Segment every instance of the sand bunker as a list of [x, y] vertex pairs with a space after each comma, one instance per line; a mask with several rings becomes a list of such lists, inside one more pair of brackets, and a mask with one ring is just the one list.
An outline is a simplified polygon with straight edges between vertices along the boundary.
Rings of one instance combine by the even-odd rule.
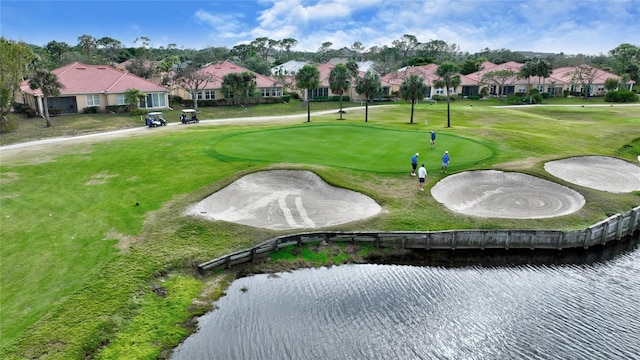
[[544, 169], [551, 174], [566, 181], [579, 185], [590, 188], [613, 193], [626, 193], [640, 190], [640, 167], [626, 161], [614, 158], [602, 156], [581, 156], [545, 163]]
[[570, 214], [579, 210], [585, 203], [584, 197], [574, 190], [552, 182], [521, 173], [488, 170], [484, 171], [468, 171], [449, 176], [438, 182], [431, 190], [432, 196], [438, 201], [453, 211], [472, 216], [519, 219], [548, 218]]
[[280, 230], [324, 227], [346, 223], [370, 217], [381, 212], [381, 207], [369, 197], [350, 190], [334, 187], [328, 184], [315, 174], [309, 171], [285, 170], [273, 170], [254, 173], [245, 176], [187, 209], [186, 214], [198, 216], [214, 220], [220, 220], [275, 230]]

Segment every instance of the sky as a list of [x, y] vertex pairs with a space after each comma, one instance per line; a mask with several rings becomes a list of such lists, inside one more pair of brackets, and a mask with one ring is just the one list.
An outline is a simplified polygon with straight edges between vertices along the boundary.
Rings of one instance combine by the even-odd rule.
[[432, 0], [428, 1], [382, 0], [271, 0], [180, 1], [132, 0], [124, 1], [0, 0], [0, 37], [42, 46], [53, 40], [75, 46], [82, 35], [90, 35], [96, 38], [109, 37], [120, 41], [126, 47], [140, 47], [143, 43], [137, 38], [148, 37], [152, 47], [167, 47], [172, 44], [181, 49], [200, 49], [213, 46], [231, 48], [236, 45], [248, 43], [263, 36], [274, 40], [293, 38], [299, 42], [293, 51], [316, 51], [326, 42], [333, 42], [332, 49], [349, 48], [358, 41], [366, 48], [388, 46], [406, 34], [414, 35], [420, 43], [443, 39], [449, 45], [456, 44], [461, 51], [473, 54], [484, 49], [594, 55], [603, 54], [626, 42], [640, 47], [640, 0]]

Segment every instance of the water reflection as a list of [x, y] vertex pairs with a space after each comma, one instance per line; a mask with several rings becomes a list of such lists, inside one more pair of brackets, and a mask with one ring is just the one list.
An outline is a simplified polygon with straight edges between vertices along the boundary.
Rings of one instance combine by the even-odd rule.
[[449, 265], [419, 266], [368, 264], [302, 270], [274, 275], [259, 275], [237, 280], [228, 288], [228, 295], [217, 302], [218, 309], [202, 317], [199, 322], [200, 330], [176, 349], [171, 359], [640, 359], [640, 248], [636, 239], [624, 243], [622, 247], [601, 249], [598, 256], [583, 257], [583, 261], [555, 264], [541, 261], [524, 264], [512, 260], [508, 267], [493, 264], [471, 265], [458, 259], [444, 261]]

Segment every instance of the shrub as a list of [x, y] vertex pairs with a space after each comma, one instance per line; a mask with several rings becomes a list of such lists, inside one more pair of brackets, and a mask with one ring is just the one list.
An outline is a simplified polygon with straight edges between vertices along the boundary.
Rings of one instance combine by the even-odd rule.
[[611, 91], [606, 94], [605, 99], [606, 102], [614, 102], [621, 103], [634, 102], [638, 102], [638, 95], [628, 90], [619, 90], [617, 91]]
[[480, 98], [480, 96], [478, 95], [469, 95], [467, 98], [470, 100], [479, 100]]
[[170, 103], [181, 103], [183, 102], [183, 98], [179, 96], [175, 95], [170, 95], [169, 98]]
[[59, 116], [62, 111], [62, 109], [60, 108], [54, 107], [56, 108], [50, 108], [49, 111], [49, 115], [52, 117]]
[[506, 100], [508, 103], [516, 105], [521, 104], [523, 104], [524, 101], [528, 99], [526, 99], [520, 96], [512, 95], [513, 96], [509, 96]]
[[107, 111], [113, 113], [121, 113], [126, 112], [127, 108], [127, 105], [107, 105], [106, 108]]
[[282, 97], [282, 101], [288, 103], [289, 103], [290, 99], [291, 99], [291, 95], [283, 95]]
[[9, 133], [15, 131], [18, 125], [17, 121], [14, 119], [7, 119], [7, 121], [0, 121], [0, 134], [4, 134]]
[[143, 115], [147, 114], [148, 111], [146, 109], [136, 108], [131, 111], [131, 114], [136, 115]]
[[88, 114], [91, 113], [97, 113], [98, 111], [98, 107], [96, 106], [91, 106], [83, 109], [83, 112]]

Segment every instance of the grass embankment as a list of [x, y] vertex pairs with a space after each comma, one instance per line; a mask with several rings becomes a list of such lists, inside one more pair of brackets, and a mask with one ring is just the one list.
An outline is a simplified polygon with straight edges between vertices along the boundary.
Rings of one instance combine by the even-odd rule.
[[[460, 228], [581, 228], [639, 204], [639, 194], [610, 194], [571, 185], [554, 178], [542, 170], [544, 161], [578, 155], [608, 155], [635, 161], [640, 151], [640, 107], [527, 107], [496, 109], [483, 102], [459, 101], [452, 104], [452, 128], [446, 128], [446, 104], [418, 104], [414, 124], [409, 124], [409, 104], [369, 109], [369, 123], [364, 123], [364, 110], [348, 111], [343, 121], [336, 121], [337, 114], [314, 116], [309, 124], [300, 119], [276, 125], [242, 123], [228, 126], [190, 125], [152, 129], [140, 136], [104, 141], [98, 139], [39, 147], [37, 153], [30, 151], [3, 152], [0, 173], [2, 188], [0, 199], [1, 256], [0, 270], [1, 358], [121, 358], [152, 359], [163, 355], [163, 349], [175, 346], [188, 331], [179, 325], [208, 308], [206, 300], [219, 295], [223, 286], [208, 288], [208, 277], [200, 277], [193, 270], [198, 263], [241, 249], [282, 233], [226, 223], [182, 217], [182, 210], [249, 172], [270, 168], [312, 169], [330, 183], [365, 193], [381, 204], [385, 211], [374, 218], [334, 227], [339, 230], [433, 230]], [[437, 170], [439, 157], [446, 148], [452, 155], [451, 171], [488, 168], [526, 172], [574, 188], [586, 197], [586, 206], [577, 213], [558, 218], [530, 220], [482, 219], [454, 214], [432, 199], [428, 191], [419, 194], [415, 178], [408, 176], [410, 155], [417, 151], [429, 170], [427, 190], [443, 177]], [[427, 135], [430, 128], [438, 133], [436, 148], [430, 150]], [[255, 113], [274, 112], [283, 107], [272, 106], [239, 111]], [[292, 104], [290, 112], [305, 112], [305, 108]], [[153, 289], [167, 289], [166, 297], [159, 296]], [[312, 111], [321, 110], [313, 103]]]

